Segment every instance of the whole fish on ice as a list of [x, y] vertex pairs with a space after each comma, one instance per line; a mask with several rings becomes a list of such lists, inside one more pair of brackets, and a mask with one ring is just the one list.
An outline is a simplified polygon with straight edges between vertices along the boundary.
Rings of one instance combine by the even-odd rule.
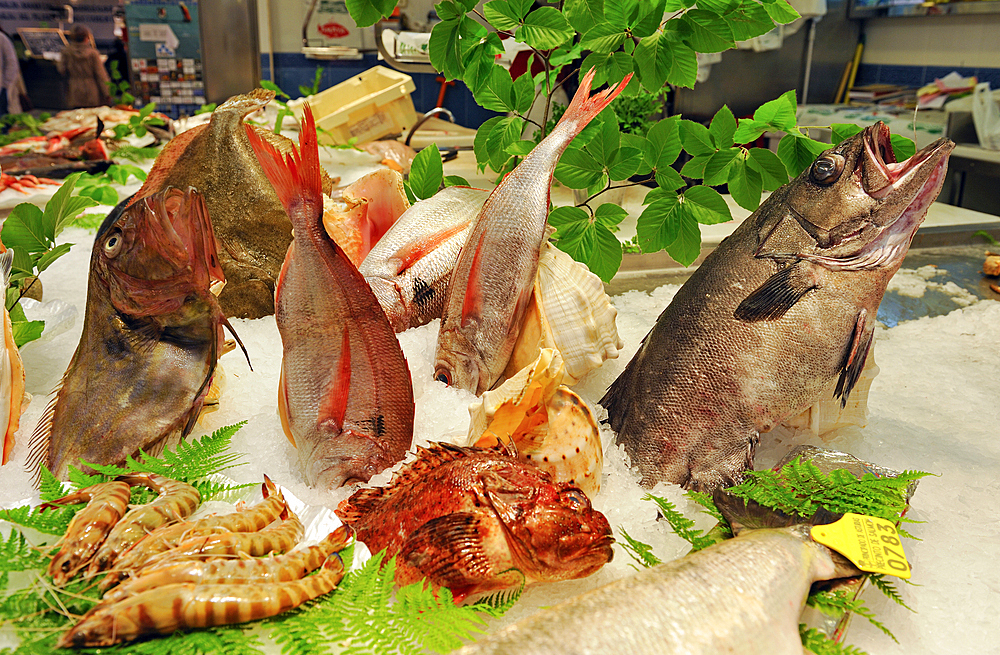
[[[0, 464], [5, 464], [9, 461], [15, 442], [14, 438], [19, 426], [22, 409], [25, 404], [25, 374], [19, 351], [14, 339], [10, 316], [4, 305], [3, 314], [3, 339], [0, 345], [0, 427], [3, 431], [2, 457]], [[13, 249], [5, 249], [0, 256], [0, 286], [5, 294], [9, 285], [14, 253]]]
[[434, 587], [448, 587], [459, 601], [472, 594], [537, 582], [575, 579], [591, 575], [612, 559], [613, 538], [607, 519], [592, 507], [586, 495], [573, 485], [553, 482], [548, 474], [500, 448], [476, 449], [441, 443], [417, 450], [417, 459], [403, 466], [388, 486], [360, 489], [338, 507], [337, 514], [374, 553], [387, 549], [387, 557], [396, 557], [395, 583], [402, 586], [427, 578]]
[[845, 400], [858, 379], [871, 346], [876, 314], [887, 284], [900, 265], [916, 231], [941, 188], [953, 142], [939, 139], [903, 162], [895, 162], [886, 125], [878, 123], [820, 155], [800, 176], [776, 191], [713, 252], [676, 294], [619, 378], [611, 386], [601, 403], [608, 411], [610, 423], [648, 487], [661, 480], [704, 490], [740, 480], [751, 463], [759, 435], [829, 394]]
[[431, 197], [417, 202], [404, 212], [367, 255], [359, 267], [396, 332], [424, 324], [442, 315], [450, 277], [476, 217], [489, 195], [488, 191], [468, 187], [450, 186], [440, 191]]
[[[660, 564], [543, 610], [458, 651], [455, 655], [494, 654], [540, 655], [628, 653], [636, 655], [682, 653], [689, 655], [802, 655], [803, 649], [799, 632], [800, 615], [813, 582], [860, 574], [846, 559], [811, 539], [808, 525], [757, 528], [761, 520], [787, 524], [797, 519], [780, 515], [764, 518], [770, 512], [754, 505], [749, 511], [740, 499], [722, 502], [718, 492], [715, 500], [738, 536], [671, 562]], [[758, 514], [753, 529], [740, 523], [733, 513]], [[840, 517], [821, 510], [811, 521], [826, 524]]]
[[585, 75], [575, 96], [558, 124], [490, 194], [477, 218], [452, 274], [437, 346], [434, 377], [442, 382], [479, 394], [493, 386], [501, 376], [513, 349], [532, 290], [548, 215], [551, 180], [560, 156], [575, 136], [620, 93], [630, 80], [630, 74], [617, 86], [590, 97], [592, 70]]
[[103, 465], [124, 463], [126, 457], [144, 451], [156, 454], [167, 444], [189, 434], [200, 411], [216, 365], [226, 321], [210, 288], [225, 281], [216, 256], [216, 244], [203, 198], [197, 191], [168, 188], [136, 202], [123, 201], [110, 213], [98, 231], [92, 251], [83, 332], [77, 348], [53, 400], [43, 414], [31, 438], [29, 466], [46, 465], [55, 476], [65, 480], [70, 465], [79, 465], [79, 459]]
[[325, 230], [322, 219], [323, 210], [316, 129], [308, 108], [300, 134], [301, 149], [290, 154], [287, 161], [271, 146], [253, 134], [249, 140], [293, 223], [295, 238], [286, 255], [276, 289], [275, 312], [283, 349], [279, 396], [279, 409], [286, 434], [297, 448], [310, 486], [332, 489], [353, 481], [367, 481], [371, 476], [401, 460], [412, 442], [414, 405], [410, 374], [398, 340], [364, 278]]

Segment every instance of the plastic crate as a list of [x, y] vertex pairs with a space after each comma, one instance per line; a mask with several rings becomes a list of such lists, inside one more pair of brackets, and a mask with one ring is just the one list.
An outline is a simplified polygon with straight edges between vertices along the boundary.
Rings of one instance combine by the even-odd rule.
[[361, 143], [404, 132], [416, 123], [417, 117], [410, 94], [416, 87], [409, 75], [380, 66], [376, 66], [343, 82], [312, 96], [287, 103], [298, 119], [302, 118], [302, 104], [309, 103], [319, 130], [319, 143], [346, 145], [353, 139]]

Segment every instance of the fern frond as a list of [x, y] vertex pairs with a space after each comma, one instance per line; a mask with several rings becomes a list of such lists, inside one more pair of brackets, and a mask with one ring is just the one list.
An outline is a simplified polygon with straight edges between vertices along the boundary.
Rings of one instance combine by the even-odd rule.
[[484, 613], [494, 618], [498, 618], [502, 616], [518, 601], [524, 590], [523, 582], [519, 587], [503, 590], [482, 598], [469, 608]]
[[66, 495], [66, 490], [62, 482], [57, 479], [43, 464], [39, 470], [40, 474], [39, 483], [40, 499], [45, 502], [56, 500]]
[[618, 528], [625, 541], [618, 543], [635, 561], [644, 567], [648, 568], [659, 564], [663, 562], [652, 553], [652, 547], [631, 537], [624, 528]]
[[916, 612], [907, 605], [893, 583], [886, 580], [884, 574], [870, 574], [869, 579], [875, 587], [881, 591], [889, 598], [899, 605], [913, 612]]
[[17, 530], [12, 530], [6, 541], [0, 540], [0, 571], [6, 572], [11, 571], [22, 571], [45, 568], [48, 564], [49, 558], [28, 542], [23, 533]]
[[692, 551], [697, 551], [716, 543], [716, 539], [707, 536], [703, 531], [694, 529], [695, 523], [677, 510], [675, 505], [666, 499], [647, 494], [643, 500], [651, 500], [657, 504], [662, 515], [676, 534], [687, 541], [692, 545]]
[[70, 506], [54, 508], [43, 511], [28, 506], [24, 506], [8, 509], [0, 509], [0, 519], [18, 525], [48, 534], [61, 536], [65, 533], [73, 516], [84, 505], [74, 505]]
[[841, 644], [834, 641], [818, 629], [808, 627], [804, 624], [799, 624], [799, 630], [801, 639], [804, 648], [810, 652], [820, 655], [866, 655], [866, 653], [851, 645]]
[[724, 518], [715, 505], [710, 495], [702, 492], [687, 490], [684, 495], [689, 499], [704, 508], [704, 512], [714, 518], [721, 523], [725, 522]]
[[191, 483], [199, 492], [202, 503], [211, 500], [229, 500], [241, 495], [239, 492], [249, 488], [259, 486], [258, 482], [242, 484], [229, 484], [208, 480]]
[[874, 617], [874, 613], [861, 598], [849, 599], [844, 591], [831, 592], [827, 591], [820, 591], [810, 595], [807, 600], [807, 604], [827, 614], [835, 615], [839, 613], [852, 612], [869, 620], [869, 622], [898, 643], [896, 638], [888, 628]]

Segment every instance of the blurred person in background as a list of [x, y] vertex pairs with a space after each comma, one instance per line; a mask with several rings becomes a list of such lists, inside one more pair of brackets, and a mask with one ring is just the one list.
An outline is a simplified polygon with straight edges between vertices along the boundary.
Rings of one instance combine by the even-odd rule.
[[68, 77], [68, 87], [66, 99], [68, 106], [72, 108], [91, 107], [111, 104], [111, 99], [107, 85], [110, 79], [94, 43], [91, 31], [85, 26], [77, 24], [72, 28], [68, 45], [64, 48], [57, 66], [60, 73]]
[[[20, 113], [18, 82], [22, 79], [15, 48], [11, 39], [0, 28], [0, 115], [5, 115], [9, 113]], [[11, 98], [17, 106], [10, 107]]]

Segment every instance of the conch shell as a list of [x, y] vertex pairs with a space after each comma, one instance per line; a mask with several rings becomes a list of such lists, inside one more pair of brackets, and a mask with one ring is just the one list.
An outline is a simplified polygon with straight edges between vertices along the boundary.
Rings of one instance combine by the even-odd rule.
[[360, 178], [342, 190], [340, 198], [323, 197], [324, 207], [323, 222], [327, 232], [345, 252], [353, 263], [358, 266], [377, 241], [384, 235], [400, 215], [410, 206], [405, 194], [402, 175], [397, 171], [386, 168], [381, 168]]
[[538, 359], [497, 388], [486, 392], [470, 405], [471, 424], [468, 443], [483, 447], [504, 443], [513, 443], [521, 460], [535, 465], [550, 474], [555, 481], [574, 484], [592, 498], [599, 491], [603, 460], [598, 424], [591, 410], [577, 394], [560, 382], [564, 379], [564, 365], [559, 352], [549, 348], [540, 350]]
[[585, 266], [547, 242], [541, 248], [533, 296], [529, 303], [518, 339], [503, 376], [510, 378], [537, 359], [541, 349], [552, 348], [559, 351], [565, 366], [564, 383], [568, 385], [576, 384], [591, 370], [601, 366], [605, 360], [617, 358], [623, 344], [618, 334], [615, 322], [617, 311], [606, 295], [602, 281]]

